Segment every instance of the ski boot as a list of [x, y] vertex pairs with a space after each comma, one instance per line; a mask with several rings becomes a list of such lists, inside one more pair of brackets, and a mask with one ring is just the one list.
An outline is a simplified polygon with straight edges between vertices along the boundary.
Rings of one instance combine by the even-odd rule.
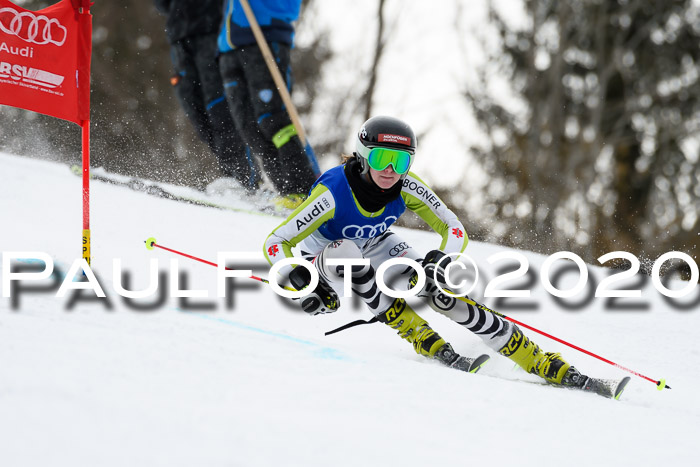
[[511, 359], [522, 368], [529, 373], [540, 376], [548, 382], [560, 385], [577, 387], [584, 384], [581, 380], [581, 374], [561, 357], [559, 353], [546, 352], [542, 352], [538, 345], [533, 342], [526, 336], [522, 332], [517, 325], [513, 325], [513, 330], [510, 339], [499, 351], [499, 353]]
[[475, 373], [491, 358], [485, 354], [475, 358], [470, 358], [461, 356], [455, 352], [449, 343], [445, 343], [442, 347], [439, 348], [435, 354], [434, 358], [449, 367], [470, 373]]
[[631, 377], [625, 377], [619, 380], [613, 379], [602, 379], [589, 377], [580, 373], [575, 367], [570, 367], [565, 374], [562, 380], [562, 385], [566, 387], [579, 389], [585, 392], [591, 392], [607, 398], [618, 400], [629, 382]]
[[580, 373], [577, 369], [562, 359], [559, 353], [542, 352], [538, 345], [531, 341], [514, 324], [512, 334], [507, 344], [500, 349], [499, 353], [508, 357], [529, 373], [537, 375], [553, 385], [595, 393], [601, 396], [618, 400], [630, 380], [629, 376], [618, 380], [593, 378]]
[[474, 359], [463, 357], [456, 353], [449, 344], [434, 331], [425, 320], [420, 317], [406, 303], [404, 299], [396, 298], [387, 311], [377, 316], [378, 320], [397, 330], [399, 335], [413, 345], [415, 352], [421, 355], [438, 360], [446, 366], [460, 370], [475, 373], [490, 358], [486, 355], [482, 355]]

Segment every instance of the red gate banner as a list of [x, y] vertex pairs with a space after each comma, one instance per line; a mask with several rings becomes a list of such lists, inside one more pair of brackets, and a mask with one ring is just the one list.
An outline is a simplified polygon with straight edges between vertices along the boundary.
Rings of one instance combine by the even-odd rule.
[[92, 21], [89, 11], [90, 0], [63, 0], [42, 10], [32, 11], [20, 7], [7, 0], [0, 0], [0, 104], [13, 106], [67, 120], [80, 125], [89, 119], [91, 37]]

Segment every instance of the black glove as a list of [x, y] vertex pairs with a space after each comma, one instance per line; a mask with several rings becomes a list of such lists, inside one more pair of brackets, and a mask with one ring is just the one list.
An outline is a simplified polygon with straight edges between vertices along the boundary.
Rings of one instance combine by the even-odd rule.
[[[311, 315], [325, 314], [335, 312], [339, 306], [339, 300], [337, 294], [323, 278], [319, 277], [319, 281], [317, 287], [311, 293], [300, 299], [302, 309], [307, 313]], [[292, 270], [289, 276], [290, 282], [295, 289], [300, 290], [306, 289], [311, 281], [311, 273], [304, 267], [298, 267]]]
[[[423, 268], [426, 274], [426, 285], [431, 282], [436, 278], [440, 286], [444, 287], [446, 286], [445, 273], [445, 269], [451, 261], [451, 257], [446, 257], [446, 254], [440, 250], [436, 249], [429, 252], [425, 257], [422, 263]], [[418, 276], [417, 272], [414, 272], [409, 280], [410, 286], [413, 287], [417, 284]]]

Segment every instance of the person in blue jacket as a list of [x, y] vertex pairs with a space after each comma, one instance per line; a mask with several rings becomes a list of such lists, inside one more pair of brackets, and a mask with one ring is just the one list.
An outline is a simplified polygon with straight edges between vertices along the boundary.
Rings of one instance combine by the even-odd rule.
[[224, 179], [233, 179], [246, 190], [253, 192], [258, 188], [260, 180], [260, 171], [235, 126], [225, 98], [224, 89], [217, 59], [218, 54], [217, 39], [219, 28], [222, 18], [222, 0], [154, 0], [157, 10], [166, 16], [166, 34], [171, 47], [171, 54], [174, 70], [171, 82], [183, 110], [195, 129], [200, 139], [207, 144], [215, 156]]
[[[316, 174], [286, 110], [239, 0], [224, 0], [224, 16], [218, 39], [220, 69], [230, 110], [237, 128], [246, 142], [261, 159], [263, 168], [282, 197], [282, 207], [294, 208], [306, 198], [306, 194], [316, 178]], [[248, 0], [251, 8], [271, 50], [278, 67], [287, 84], [291, 90], [290, 52], [294, 41], [294, 27], [292, 23], [298, 18], [301, 0]], [[254, 118], [249, 118], [251, 111]]]

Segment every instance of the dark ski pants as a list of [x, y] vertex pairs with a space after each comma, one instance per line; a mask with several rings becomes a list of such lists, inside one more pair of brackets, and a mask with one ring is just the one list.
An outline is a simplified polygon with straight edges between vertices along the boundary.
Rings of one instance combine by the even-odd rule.
[[200, 137], [209, 147], [216, 157], [221, 171], [225, 176], [233, 177], [249, 189], [254, 190], [258, 186], [259, 172], [255, 168], [255, 164], [250, 152], [246, 147], [244, 140], [239, 134], [229, 111], [224, 92], [224, 88], [217, 59], [218, 50], [216, 42], [217, 34], [213, 33], [208, 35], [190, 36], [171, 45], [172, 59], [176, 75], [172, 78], [174, 89], [182, 107]]
[[[219, 58], [226, 96], [237, 129], [253, 152], [261, 158], [263, 167], [268, 176], [282, 195], [308, 192], [316, 177], [305, 151], [295, 131], [279, 93], [258, 45], [248, 45], [223, 54]], [[272, 42], [270, 46], [279, 69], [286, 80], [288, 88], [291, 88], [290, 55], [290, 45]], [[251, 111], [254, 118], [250, 118]]]

